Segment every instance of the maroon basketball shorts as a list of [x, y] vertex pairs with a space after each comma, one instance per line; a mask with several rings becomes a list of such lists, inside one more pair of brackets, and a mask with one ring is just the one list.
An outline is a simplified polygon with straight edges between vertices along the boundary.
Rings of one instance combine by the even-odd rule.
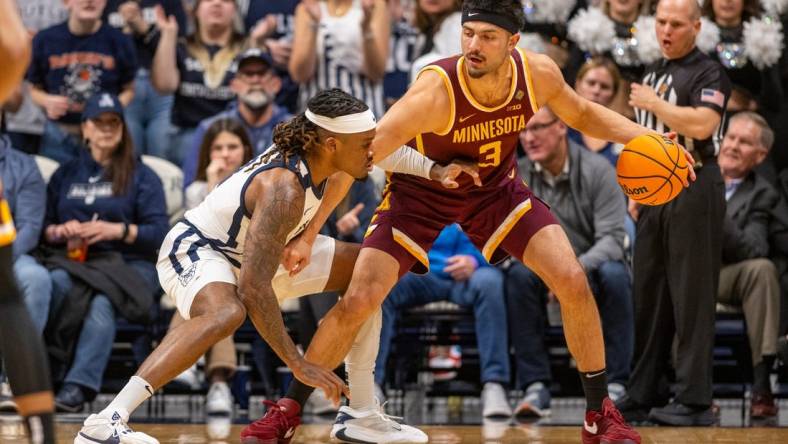
[[427, 189], [398, 189], [396, 184], [386, 193], [371, 222], [364, 239], [362, 248], [375, 248], [391, 255], [400, 263], [399, 276], [408, 272], [425, 273], [430, 268], [427, 253], [444, 227], [452, 223], [459, 223], [465, 233], [489, 262], [496, 263], [510, 256], [521, 259], [528, 243], [533, 235], [545, 226], [558, 223], [546, 204], [534, 196], [528, 187], [519, 180], [513, 180], [498, 187], [460, 195], [453, 200]]

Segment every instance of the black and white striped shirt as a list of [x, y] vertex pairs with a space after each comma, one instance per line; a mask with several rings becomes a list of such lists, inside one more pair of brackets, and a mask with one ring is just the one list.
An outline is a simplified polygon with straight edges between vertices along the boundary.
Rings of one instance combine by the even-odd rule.
[[[721, 123], [711, 137], [703, 140], [698, 140], [679, 134], [679, 142], [692, 152], [697, 153], [698, 160], [717, 156], [725, 125], [725, 106], [731, 94], [731, 84], [722, 66], [696, 48], [687, 55], [679, 59], [668, 60], [664, 59], [647, 66], [642, 83], [653, 88], [659, 97], [671, 104], [682, 107], [708, 107], [719, 113], [722, 117]], [[637, 123], [660, 133], [668, 132], [672, 130], [651, 112], [635, 108]]]

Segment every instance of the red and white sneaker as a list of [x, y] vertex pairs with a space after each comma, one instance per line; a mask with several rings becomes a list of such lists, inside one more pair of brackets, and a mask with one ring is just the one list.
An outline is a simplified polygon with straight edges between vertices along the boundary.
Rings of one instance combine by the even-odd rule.
[[640, 435], [630, 426], [625, 421], [623, 417], [609, 398], [605, 398], [603, 402], [601, 412], [597, 411], [588, 411], [586, 414], [582, 432], [582, 440], [583, 444], [640, 444], [641, 440]]
[[264, 404], [268, 406], [268, 410], [264, 416], [245, 427], [241, 432], [240, 436], [242, 444], [289, 444], [292, 438], [295, 434], [296, 429], [301, 423], [300, 412], [301, 408], [299, 404], [293, 400], [288, 398], [282, 398], [276, 403], [269, 401], [264, 401]]

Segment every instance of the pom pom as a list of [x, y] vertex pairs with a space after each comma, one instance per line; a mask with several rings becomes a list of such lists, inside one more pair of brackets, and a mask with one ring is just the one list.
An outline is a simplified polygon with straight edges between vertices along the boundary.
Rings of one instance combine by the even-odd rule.
[[764, 17], [763, 19], [753, 18], [743, 24], [743, 41], [745, 53], [759, 71], [777, 64], [781, 56], [784, 43], [782, 28], [782, 23], [769, 17]]
[[526, 15], [527, 21], [531, 23], [554, 23], [565, 24], [576, 3], [576, 0], [527, 0], [522, 2]]
[[760, 0], [764, 10], [769, 14], [776, 17], [784, 13], [788, 12], [788, 0]]
[[716, 24], [705, 17], [701, 17], [701, 28], [696, 40], [696, 45], [703, 53], [710, 53], [716, 50], [716, 46], [720, 41], [720, 29]]
[[656, 36], [655, 19], [653, 16], [641, 15], [634, 24], [635, 32], [634, 36], [637, 40], [637, 51], [638, 57], [643, 64], [649, 64], [662, 58], [662, 52]]
[[580, 11], [576, 15], [568, 24], [568, 36], [584, 51], [594, 54], [601, 54], [607, 52], [612, 48], [613, 40], [616, 36], [614, 24], [610, 18], [597, 8], [592, 7]]
[[536, 33], [520, 33], [520, 39], [517, 46], [521, 48], [529, 50], [538, 53], [542, 54], [546, 53], [546, 47], [545, 43], [540, 34]]

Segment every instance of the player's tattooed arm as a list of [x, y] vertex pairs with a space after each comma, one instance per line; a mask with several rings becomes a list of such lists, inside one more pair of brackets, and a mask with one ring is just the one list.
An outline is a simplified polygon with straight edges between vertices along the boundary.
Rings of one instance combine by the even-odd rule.
[[239, 294], [256, 329], [279, 357], [293, 370], [294, 376], [306, 384], [322, 388], [328, 393], [338, 398], [344, 387], [342, 381], [328, 369], [323, 369], [307, 362], [300, 354], [286, 331], [272, 281], [277, 271], [287, 235], [300, 220], [303, 214], [304, 191], [293, 173], [283, 169], [275, 169], [256, 178], [253, 186], [249, 187], [245, 200], [248, 208], [253, 208], [251, 220], [247, 232], [239, 283]]

